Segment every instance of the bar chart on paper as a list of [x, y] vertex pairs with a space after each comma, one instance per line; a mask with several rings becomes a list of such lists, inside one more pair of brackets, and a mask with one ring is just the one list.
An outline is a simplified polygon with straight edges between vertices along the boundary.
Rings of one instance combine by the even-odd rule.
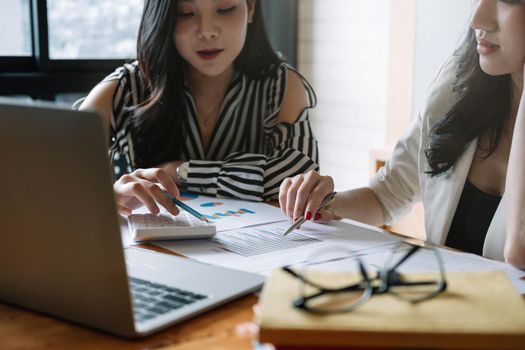
[[219, 249], [224, 250], [247, 257], [253, 256], [299, 247], [310, 244], [322, 242], [318, 239], [296, 233], [291, 234], [283, 237], [286, 228], [274, 226], [265, 227], [248, 228], [232, 231], [222, 232], [209, 240]]
[[217, 227], [218, 232], [258, 225], [287, 220], [287, 217], [282, 213], [280, 209], [261, 202], [251, 202], [234, 199], [209, 197], [191, 193], [182, 192], [179, 198], [191, 207], [202, 214]]
[[243, 215], [247, 215], [245, 214], [252, 215], [256, 215], [257, 213], [251, 210], [243, 208], [239, 208], [238, 210], [228, 210], [224, 212], [216, 212], [210, 215], [206, 214], [205, 213], [205, 217], [209, 220], [215, 221], [227, 218], [234, 217], [239, 218]]

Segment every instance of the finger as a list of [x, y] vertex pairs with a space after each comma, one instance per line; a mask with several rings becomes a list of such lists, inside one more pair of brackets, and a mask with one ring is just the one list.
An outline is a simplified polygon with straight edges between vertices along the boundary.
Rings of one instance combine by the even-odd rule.
[[164, 189], [169, 193], [176, 198], [180, 197], [180, 193], [176, 184], [170, 176], [166, 172], [166, 171], [160, 168], [149, 168], [147, 169], [139, 169], [137, 172], [139, 176], [143, 178], [152, 182], [161, 184]]
[[168, 198], [168, 200], [169, 204], [163, 205], [165, 204], [161, 204], [168, 212], [174, 216], [176, 216], [180, 214], [180, 210], [175, 203], [170, 200], [172, 199], [170, 199], [163, 194], [164, 196], [164, 197]]
[[253, 311], [256, 318], [260, 317], [261, 310], [260, 306], [261, 305], [257, 303], [252, 306], [252, 311]]
[[119, 213], [120, 214], [126, 216], [127, 216], [131, 215], [132, 211], [131, 209], [123, 205], [117, 203], [117, 209]]
[[333, 215], [333, 211], [331, 210], [324, 209], [314, 214], [314, 221], [318, 223], [327, 223], [333, 220], [334, 216]]
[[[148, 192], [143, 186], [142, 182], [132, 182], [127, 184], [123, 185], [122, 189], [127, 193], [135, 197], [142, 203], [146, 206], [151, 213], [155, 215], [159, 213], [159, 209], [155, 201]], [[146, 180], [141, 180], [144, 181]]]
[[[141, 182], [152, 198], [169, 212], [173, 215], [178, 215], [180, 212], [178, 208], [163, 192], [163, 188], [175, 198], [181, 195], [175, 183], [167, 173], [163, 169], [157, 168], [149, 168], [147, 169], [139, 169], [131, 174], [133, 180]], [[127, 178], [123, 181], [129, 181]]]
[[304, 176], [304, 180], [299, 188], [297, 193], [295, 206], [294, 211], [294, 217], [299, 217], [303, 214], [307, 220], [312, 220], [314, 212], [305, 210], [308, 201], [311, 195], [311, 193], [317, 185], [321, 177], [315, 172], [311, 171]]
[[287, 214], [286, 209], [286, 205], [287, 193], [289, 188], [292, 183], [292, 179], [290, 178], [285, 178], [281, 184], [279, 194], [279, 204], [282, 211], [285, 215]]
[[287, 216], [293, 218], [295, 222], [296, 217], [294, 217], [294, 212], [297, 193], [299, 188], [303, 181], [303, 176], [298, 176], [294, 178], [293, 177], [292, 183], [289, 188], [288, 190], [286, 202], [286, 212]]
[[334, 187], [332, 178], [328, 176], [320, 177], [319, 181], [316, 186], [312, 191], [307, 205], [306, 207], [306, 211], [309, 211], [315, 215], [318, 210], [319, 206], [326, 196], [333, 192]]
[[124, 185], [122, 182], [117, 181], [113, 186], [114, 192], [115, 201], [117, 205], [117, 208], [120, 212], [121, 207], [123, 211], [129, 211], [130, 213], [135, 209], [143, 204], [131, 194], [129, 192], [129, 186]]
[[179, 214], [179, 209], [175, 204], [163, 191], [157, 184], [152, 182], [148, 180], [140, 180], [143, 186], [151, 197], [159, 204], [163, 207], [170, 213], [175, 216]]
[[236, 331], [239, 336], [246, 339], [256, 339], [258, 335], [259, 331], [259, 327], [253, 322], [243, 322], [245, 323], [238, 324], [236, 327]]
[[135, 182], [138, 178], [135, 174], [135, 172], [131, 173], [122, 175], [114, 184], [116, 187], [133, 182]]

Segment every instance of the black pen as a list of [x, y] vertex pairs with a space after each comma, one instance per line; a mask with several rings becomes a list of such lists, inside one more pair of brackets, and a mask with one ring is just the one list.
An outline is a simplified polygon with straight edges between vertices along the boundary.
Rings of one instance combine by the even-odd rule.
[[[333, 191], [335, 192], [333, 192], [327, 196], [325, 198], [321, 203], [317, 211], [321, 210], [328, 205], [333, 201], [337, 192]], [[303, 216], [299, 217], [297, 220], [283, 235], [284, 236], [288, 235], [290, 233], [306, 221], [304, 214]]]

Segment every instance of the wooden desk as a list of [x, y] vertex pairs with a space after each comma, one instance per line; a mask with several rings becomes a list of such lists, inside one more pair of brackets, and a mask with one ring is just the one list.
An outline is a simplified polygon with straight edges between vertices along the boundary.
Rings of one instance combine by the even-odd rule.
[[251, 295], [229, 303], [219, 308], [171, 327], [166, 330], [146, 338], [133, 341], [127, 340], [45, 316], [0, 303], [0, 349], [5, 350], [52, 350], [69, 350], [73, 349], [78, 350], [92, 349], [103, 350], [129, 350], [158, 349], [170, 346], [170, 350], [235, 349], [252, 349], [251, 342], [236, 335], [235, 328], [237, 324], [252, 320], [252, 307], [257, 301], [256, 295]]
[[[235, 329], [238, 324], [253, 320], [252, 306], [257, 303], [257, 297], [253, 294], [226, 304], [206, 313], [188, 320], [148, 337], [136, 340], [128, 340], [93, 330], [64, 321], [6, 304], [0, 303], [0, 350], [32, 350], [36, 349], [49, 350], [84, 350], [88, 349], [107, 350], [148, 350], [164, 348], [168, 346], [170, 350], [235, 349], [252, 349], [251, 342], [238, 336]], [[142, 245], [140, 247], [170, 253], [169, 251], [150, 245]]]
[[[72, 349], [79, 350], [93, 349], [102, 350], [132, 350], [159, 349], [167, 347], [171, 350], [200, 350], [253, 349], [251, 342], [236, 335], [236, 326], [241, 323], [251, 321], [253, 317], [252, 307], [257, 301], [257, 297], [252, 294], [227, 304], [201, 315], [173, 326], [161, 332], [143, 339], [133, 340], [127, 340], [63, 321], [12, 306], [0, 303], [0, 350], [68, 350]], [[168, 252], [147, 244], [142, 247], [159, 251]]]

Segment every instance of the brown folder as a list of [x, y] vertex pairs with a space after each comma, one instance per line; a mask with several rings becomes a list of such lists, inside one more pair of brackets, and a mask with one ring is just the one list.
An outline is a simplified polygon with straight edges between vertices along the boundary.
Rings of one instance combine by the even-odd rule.
[[[434, 299], [415, 304], [404, 301], [390, 294], [374, 295], [359, 309], [344, 314], [316, 315], [294, 308], [291, 303], [298, 296], [299, 280], [279, 270], [275, 270], [267, 282], [261, 295], [261, 313], [258, 320], [260, 327], [260, 341], [276, 344], [288, 349], [304, 346], [322, 346], [372, 348], [377, 347], [381, 348], [478, 349], [525, 349], [525, 301], [514, 289], [504, 272], [446, 273], [448, 286], [445, 292]], [[326, 281], [342, 279], [341, 272], [319, 272], [316, 280], [322, 279]]]

